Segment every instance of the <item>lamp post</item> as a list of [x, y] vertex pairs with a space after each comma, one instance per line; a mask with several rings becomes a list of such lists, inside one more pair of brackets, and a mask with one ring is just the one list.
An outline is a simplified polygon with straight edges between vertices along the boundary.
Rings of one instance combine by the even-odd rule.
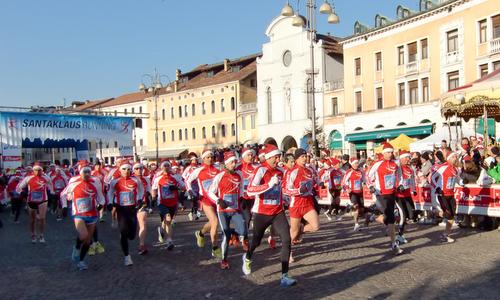
[[[306, 23], [304, 23], [304, 18], [294, 11], [287, 0], [287, 2], [281, 11], [281, 15], [289, 17], [293, 16], [292, 25], [299, 27], [305, 27], [309, 34], [310, 46], [310, 66], [311, 70], [308, 75], [310, 76], [310, 86], [306, 87], [307, 101], [311, 98], [311, 115], [312, 123], [311, 136], [313, 144], [313, 151], [315, 156], [319, 156], [319, 149], [316, 134], [316, 118], [315, 95], [315, 73], [314, 68], [315, 64], [314, 55], [314, 42], [316, 39], [316, 8], [317, 8], [315, 0], [307, 0], [306, 4], [307, 10], [307, 14]], [[320, 13], [328, 15], [327, 23], [334, 24], [339, 23], [339, 18], [332, 7], [327, 0], [318, 8]], [[297, 0], [297, 7], [299, 6], [300, 0]]]
[[[145, 93], [150, 93], [153, 95], [155, 103], [155, 111], [154, 115], [155, 125], [155, 161], [158, 166], [159, 164], [159, 150], [158, 129], [158, 98], [160, 91], [163, 86], [161, 79], [162, 77], [166, 77], [168, 79], [168, 83], [166, 88], [166, 92], [171, 90], [170, 85], [171, 79], [166, 75], [160, 75], [156, 67], [153, 74], [144, 74], [142, 77], [142, 81], [139, 87], [139, 90]], [[148, 87], [144, 82], [145, 77], [149, 79], [150, 83]]]

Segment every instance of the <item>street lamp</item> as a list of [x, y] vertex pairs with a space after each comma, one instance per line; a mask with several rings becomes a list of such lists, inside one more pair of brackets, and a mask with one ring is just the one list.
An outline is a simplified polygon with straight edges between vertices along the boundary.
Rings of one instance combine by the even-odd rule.
[[[314, 75], [316, 74], [314, 70], [314, 42], [316, 38], [316, 0], [307, 0], [306, 6], [307, 8], [307, 19], [300, 15], [297, 8], [297, 13], [294, 12], [288, 1], [281, 11], [281, 16], [293, 16], [292, 25], [299, 27], [305, 27], [309, 34], [310, 46], [310, 62], [311, 72], [309, 73], [311, 86], [306, 88], [307, 98], [309, 102], [309, 93], [311, 93], [312, 109], [311, 115], [312, 121], [311, 137], [313, 142], [313, 151], [315, 156], [319, 156], [319, 151], [318, 142], [316, 136], [316, 119], [315, 96], [315, 80]], [[328, 15], [327, 23], [334, 24], [339, 23], [339, 18], [334, 9], [327, 0], [325, 0], [319, 9], [320, 13]], [[297, 0], [297, 7], [299, 7], [300, 0]]]
[[[155, 149], [156, 151], [155, 156], [155, 160], [157, 167], [159, 164], [159, 153], [158, 120], [158, 98], [160, 91], [163, 87], [161, 79], [162, 77], [166, 77], [168, 79], [168, 83], [166, 89], [168, 93], [171, 89], [170, 85], [171, 79], [166, 75], [160, 75], [156, 68], [153, 74], [144, 74], [142, 77], [142, 81], [139, 86], [139, 90], [145, 93], [145, 94], [150, 93], [153, 95], [155, 103], [155, 111], [154, 115], [155, 125]], [[149, 79], [150, 83], [148, 87], [144, 82], [145, 77]]]

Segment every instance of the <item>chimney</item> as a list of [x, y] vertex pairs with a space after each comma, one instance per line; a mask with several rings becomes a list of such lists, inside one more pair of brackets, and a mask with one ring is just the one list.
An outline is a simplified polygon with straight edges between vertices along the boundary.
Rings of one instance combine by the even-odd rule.
[[177, 92], [178, 90], [178, 86], [179, 80], [175, 80], [174, 85], [174, 92]]
[[224, 58], [224, 71], [227, 71], [225, 72], [229, 71], [229, 64], [230, 60], [226, 58], [225, 60]]
[[180, 69], [176, 69], [176, 79], [177, 81], [180, 80], [181, 74], [181, 70]]

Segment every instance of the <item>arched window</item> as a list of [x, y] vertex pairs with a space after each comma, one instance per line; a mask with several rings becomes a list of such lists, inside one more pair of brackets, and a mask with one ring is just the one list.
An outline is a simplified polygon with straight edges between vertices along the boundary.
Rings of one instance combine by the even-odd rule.
[[357, 127], [353, 130], [355, 131], [359, 131], [364, 129], [361, 127]]
[[204, 127], [202, 127], [202, 138], [205, 139], [206, 139], [206, 128]]
[[223, 123], [221, 126], [221, 136], [224, 137], [226, 136], [226, 127]]
[[162, 133], [162, 140], [164, 144], [166, 141], [166, 133], [164, 130]]
[[182, 141], [182, 129], [179, 129], [178, 133], [179, 139], [179, 141]]
[[268, 113], [267, 116], [267, 120], [268, 124], [271, 124], [272, 122], [272, 92], [270, 87], [268, 87], [266, 91], [267, 109]]
[[188, 129], [187, 128], [184, 130], [184, 134], [185, 140], [188, 140]]
[[182, 118], [182, 106], [179, 106], [178, 109], [178, 114], [179, 118]]
[[398, 126], [404, 126], [408, 125], [404, 122], [401, 122], [396, 125]]
[[235, 98], [233, 97], [231, 97], [231, 110], [233, 110], [233, 112], [236, 108]]
[[171, 130], [171, 141], [175, 141], [175, 134], [174, 130]]
[[206, 113], [205, 102], [202, 102], [202, 114], [205, 115]]
[[184, 107], [184, 116], [187, 117], [188, 117], [188, 107], [186, 104]]
[[171, 119], [174, 119], [174, 109], [175, 108], [171, 107]]
[[384, 126], [380, 124], [376, 126], [375, 125], [375, 129], [384, 128]]
[[429, 120], [427, 119], [425, 119], [419, 122], [421, 123], [419, 124], [433, 123]]
[[192, 116], [195, 116], [196, 115], [195, 108], [195, 104], [193, 103], [191, 108], [192, 112]]
[[211, 104], [211, 113], [214, 114], [215, 112], [215, 101], [212, 101]]
[[221, 105], [220, 103], [221, 107], [221, 112], [225, 112], [224, 101], [224, 99], [221, 99], [221, 103], [220, 101]]
[[232, 124], [231, 125], [231, 135], [234, 136], [236, 135], [236, 127], [234, 123]]
[[196, 132], [195, 128], [192, 128], [192, 139], [196, 139]]
[[215, 138], [216, 136], [215, 126], [212, 126], [212, 138]]
[[166, 116], [166, 112], [165, 109], [162, 109], [162, 120], [165, 120]]

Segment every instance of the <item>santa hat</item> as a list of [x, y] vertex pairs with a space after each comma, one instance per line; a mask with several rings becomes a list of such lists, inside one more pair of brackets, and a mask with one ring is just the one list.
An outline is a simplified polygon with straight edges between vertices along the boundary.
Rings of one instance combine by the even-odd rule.
[[230, 151], [226, 151], [225, 153], [224, 151], [224, 164], [226, 165], [232, 162], [233, 161], [237, 160], [237, 158], [234, 152]]
[[119, 168], [121, 170], [127, 169], [131, 169], [132, 167], [132, 166], [128, 161], [124, 160], [123, 161], [120, 165]]
[[331, 166], [335, 166], [339, 164], [340, 162], [339, 160], [335, 158], [331, 158], [330, 161]]
[[324, 161], [323, 159], [323, 167], [326, 168], [330, 168], [331, 166], [331, 161], [329, 159], [325, 159]]
[[483, 141], [483, 137], [477, 137], [478, 142], [483, 143], [484, 139]]
[[265, 153], [264, 149], [260, 149], [262, 150], [259, 150], [258, 158], [259, 156], [259, 158], [264, 157], [265, 157]]
[[453, 155], [457, 155], [458, 154], [452, 151], [444, 151], [444, 153], [443, 153], [446, 158], [446, 160], [449, 160]]
[[85, 172], [91, 172], [91, 169], [88, 161], [84, 160], [81, 160], [77, 162], [77, 169], [79, 173], [79, 174], [83, 174]]
[[174, 160], [174, 161], [171, 162], [172, 169], [178, 169], [179, 167], [179, 166], [178, 162]]
[[156, 165], [156, 161], [152, 161], [148, 162], [149, 167], [150, 166], [153, 165]]
[[266, 144], [264, 147], [264, 155], [266, 159], [270, 159], [272, 157], [281, 155], [281, 151], [275, 146], [271, 144]]
[[201, 157], [203, 159], [209, 155], [213, 155], [213, 154], [212, 150], [208, 149], [204, 149], [202, 152]]
[[255, 151], [253, 149], [249, 148], [244, 148], [242, 151], [242, 152], [241, 156], [243, 157], [249, 154], [251, 154], [255, 155]]
[[399, 158], [401, 159], [406, 157], [410, 157], [411, 156], [409, 151], [403, 150], [402, 149], [399, 153]]
[[471, 141], [477, 140], [475, 136], [472, 136], [469, 138], [470, 140]]
[[17, 169], [16, 169], [14, 173], [15, 176], [21, 176], [22, 174], [21, 170]]
[[360, 163], [359, 162], [358, 158], [354, 157], [351, 157], [350, 159], [350, 163], [351, 165], [356, 163]]
[[470, 148], [471, 147], [467, 144], [461, 144], [461, 149], [466, 152], [469, 152]]
[[139, 168], [143, 169], [144, 167], [145, 166], [141, 163], [140, 162], [136, 162], [133, 166], [133, 169]]
[[40, 162], [35, 162], [32, 169], [35, 170], [43, 170], [43, 168]]
[[382, 152], [385, 153], [394, 152], [394, 150], [393, 146], [389, 143], [388, 144], [387, 142], [383, 144], [383, 148]]
[[164, 160], [160, 163], [160, 167], [170, 167], [171, 165], [171, 164], [168, 160]]
[[466, 155], [461, 159], [465, 162], [468, 161], [472, 161], [472, 160], [471, 156], [467, 155]]

